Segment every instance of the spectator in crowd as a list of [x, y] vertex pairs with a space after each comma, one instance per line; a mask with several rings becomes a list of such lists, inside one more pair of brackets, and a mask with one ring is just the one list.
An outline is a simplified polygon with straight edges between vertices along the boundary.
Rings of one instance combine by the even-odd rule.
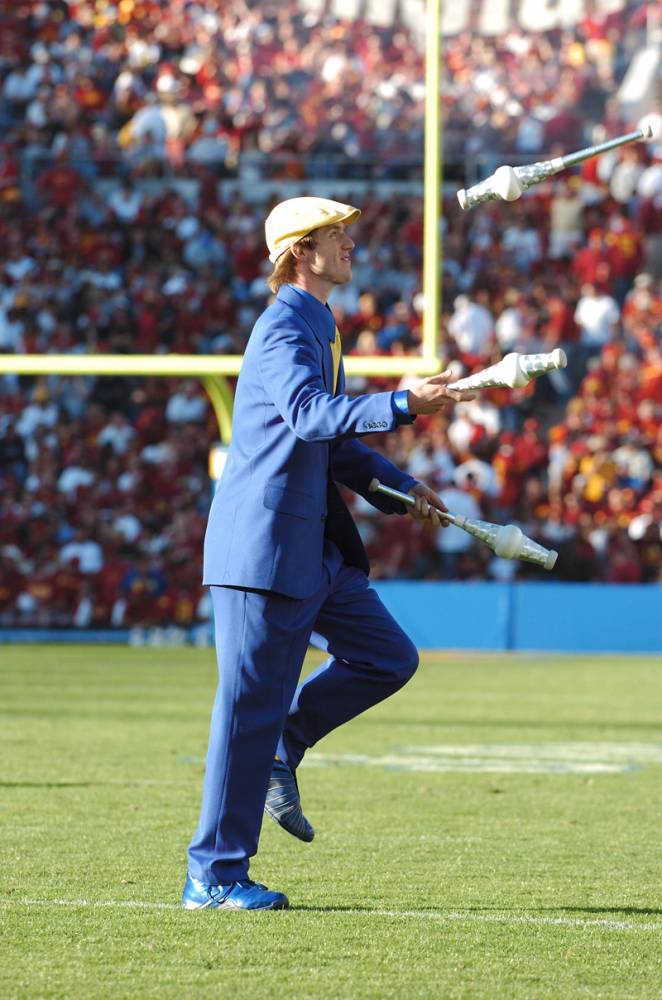
[[582, 215], [584, 206], [580, 196], [581, 182], [577, 176], [566, 177], [562, 175], [554, 184], [554, 192], [550, 206], [548, 255], [553, 260], [563, 259], [568, 261], [576, 249], [580, 246], [582, 238]]
[[532, 268], [542, 259], [542, 247], [540, 234], [537, 228], [521, 214], [514, 219], [513, 223], [504, 230], [501, 243], [501, 250], [516, 269], [525, 273], [531, 273]]
[[493, 344], [494, 328], [494, 318], [490, 310], [484, 303], [485, 295], [480, 295], [481, 301], [474, 301], [467, 295], [459, 295], [454, 302], [454, 311], [448, 322], [448, 332], [455, 342], [461, 355], [466, 356], [473, 360], [485, 360]]
[[103, 551], [99, 543], [87, 536], [84, 528], [80, 527], [74, 533], [73, 538], [62, 547], [59, 554], [59, 562], [64, 563], [75, 563], [81, 574], [90, 575], [99, 573], [103, 566]]
[[[442, 580], [461, 578], [466, 574], [462, 564], [462, 557], [468, 554], [476, 544], [472, 536], [454, 525], [449, 525], [436, 535], [436, 547], [439, 557], [439, 570]], [[446, 485], [441, 491], [439, 495], [448, 510], [454, 514], [475, 519], [482, 519], [482, 512], [473, 492], [476, 486], [472, 472], [462, 477], [462, 485], [457, 485], [457, 472], [453, 482]]]
[[587, 284], [582, 287], [580, 296], [575, 311], [575, 318], [580, 330], [580, 342], [590, 354], [594, 354], [616, 337], [620, 313], [617, 302], [609, 294], [600, 292], [595, 285]]
[[0, 481], [5, 478], [5, 482], [11, 479], [16, 484], [22, 483], [25, 479], [27, 474], [27, 460], [25, 444], [18, 432], [16, 426], [9, 422], [0, 438]]
[[97, 436], [97, 443], [102, 447], [108, 447], [117, 455], [124, 455], [127, 451], [131, 442], [135, 437], [136, 431], [131, 425], [126, 414], [119, 410], [110, 413], [110, 418]]
[[186, 380], [182, 384], [180, 389], [170, 397], [167, 404], [165, 414], [168, 421], [172, 423], [202, 423], [207, 413], [207, 401], [201, 393], [195, 380]]

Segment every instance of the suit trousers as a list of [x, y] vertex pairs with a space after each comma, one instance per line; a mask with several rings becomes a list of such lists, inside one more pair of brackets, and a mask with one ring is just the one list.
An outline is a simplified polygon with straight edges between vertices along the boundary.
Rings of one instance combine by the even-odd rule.
[[[212, 586], [219, 682], [212, 713], [200, 822], [189, 848], [189, 872], [206, 884], [223, 884], [246, 878], [250, 859], [257, 850], [268, 783], [276, 753], [295, 770], [306, 752], [326, 734], [397, 691], [414, 673], [419, 662], [416, 648], [388, 612], [362, 571], [344, 563], [335, 543], [325, 541], [323, 581], [316, 593], [306, 599], [295, 599], [271, 592]], [[297, 686], [309, 642], [330, 654], [324, 664]]]

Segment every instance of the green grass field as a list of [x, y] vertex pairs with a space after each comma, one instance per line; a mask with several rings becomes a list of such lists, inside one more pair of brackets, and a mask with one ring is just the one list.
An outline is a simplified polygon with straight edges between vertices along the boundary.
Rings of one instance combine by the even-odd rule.
[[313, 845], [299, 844], [266, 819], [252, 876], [288, 893], [293, 909], [277, 913], [185, 912], [179, 909], [187, 843], [196, 823], [215, 671], [212, 651], [0, 646], [0, 853], [0, 998], [177, 999], [227, 997], [294, 1000], [461, 1000], [659, 999], [662, 995], [662, 664], [654, 658], [427, 655], [414, 681], [395, 697], [327, 738], [299, 771], [304, 809], [318, 831]]

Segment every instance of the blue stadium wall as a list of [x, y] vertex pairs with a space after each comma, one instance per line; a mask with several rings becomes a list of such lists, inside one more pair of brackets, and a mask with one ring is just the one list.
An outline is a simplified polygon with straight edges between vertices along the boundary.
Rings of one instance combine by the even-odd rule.
[[461, 584], [444, 583], [383, 582], [375, 585], [385, 603], [420, 649], [521, 650], [607, 652], [662, 652], [662, 586], [532, 583], [503, 584], [474, 582]]
[[[522, 651], [662, 653], [662, 585], [555, 584], [551, 583], [530, 584], [398, 582], [376, 582], [375, 587], [390, 610], [420, 649], [456, 649], [498, 651]], [[0, 630], [0, 643], [33, 642], [89, 642], [160, 646], [185, 645], [210, 646], [213, 638], [209, 626], [198, 626], [192, 630], [173, 629], [84, 631], [68, 630]]]

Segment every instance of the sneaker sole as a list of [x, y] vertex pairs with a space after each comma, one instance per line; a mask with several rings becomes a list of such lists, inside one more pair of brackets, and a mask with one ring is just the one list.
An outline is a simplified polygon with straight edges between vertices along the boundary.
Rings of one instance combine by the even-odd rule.
[[289, 902], [279, 902], [277, 901], [268, 905], [257, 907], [243, 907], [237, 904], [230, 902], [222, 904], [215, 908], [238, 911], [242, 910], [249, 911], [279, 910], [289, 908]]
[[305, 843], [310, 843], [314, 838], [315, 834], [312, 828], [310, 835], [303, 835], [288, 826], [282, 817], [276, 816], [267, 808], [264, 810], [271, 820], [281, 827], [287, 833]]
[[209, 909], [242, 910], [277, 910], [289, 908], [289, 902], [275, 902], [266, 906], [256, 907], [243, 907], [237, 904], [231, 902], [218, 905], [214, 905], [212, 900], [201, 904], [187, 902], [182, 903], [183, 910], [191, 911]]

